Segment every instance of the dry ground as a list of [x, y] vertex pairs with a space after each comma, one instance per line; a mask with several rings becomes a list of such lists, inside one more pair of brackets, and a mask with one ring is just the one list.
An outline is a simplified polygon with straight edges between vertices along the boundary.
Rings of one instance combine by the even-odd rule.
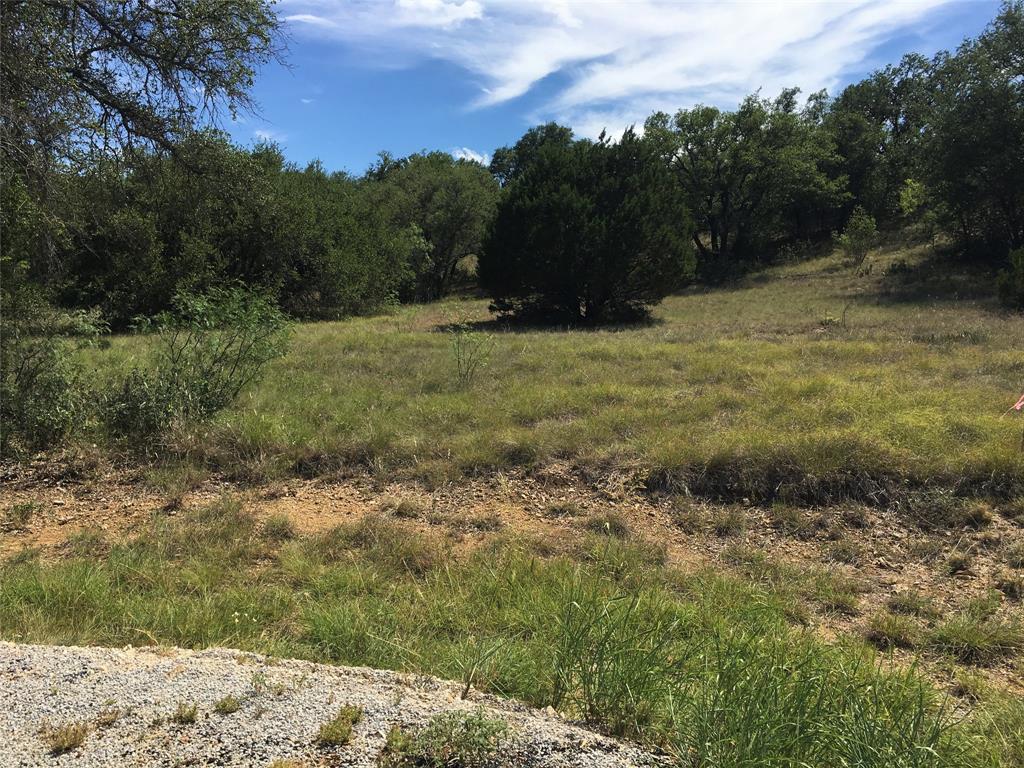
[[[976, 600], [1004, 591], [1000, 612], [1012, 618], [1022, 616], [1019, 587], [1024, 565], [1024, 527], [985, 509], [977, 526], [926, 531], [908, 521], [899, 510], [849, 505], [817, 509], [712, 504], [692, 499], [654, 496], [632, 486], [626, 476], [611, 476], [596, 484], [555, 465], [537, 473], [505, 473], [430, 490], [408, 481], [385, 483], [370, 475], [287, 481], [257, 486], [242, 486], [209, 478], [186, 490], [164, 491], [145, 481], [143, 472], [94, 467], [87, 478], [63, 477], [46, 463], [32, 467], [6, 468], [0, 493], [0, 512], [32, 507], [28, 521], [0, 529], [0, 558], [35, 547], [44, 561], [71, 555], [76, 539], [98, 534], [111, 541], [145, 529], [156, 519], [207, 505], [228, 494], [241, 500], [245, 509], [263, 521], [286, 518], [300, 535], [319, 533], [367, 516], [387, 515], [409, 528], [443, 538], [454, 558], [499, 536], [512, 535], [533, 540], [541, 553], [572, 553], [586, 535], [604, 530], [652, 546], [667, 566], [689, 571], [710, 566], [783, 587], [789, 579], [802, 604], [794, 606], [793, 621], [813, 627], [829, 640], [869, 635], [870, 621], [898, 596], [921, 596], [937, 622]], [[1024, 692], [1024, 665], [1019, 654], [970, 672], [1009, 690]], [[923, 658], [933, 678], [955, 689], [963, 684], [963, 670], [945, 658]], [[913, 661], [917, 655], [909, 649], [887, 648], [900, 663]]]

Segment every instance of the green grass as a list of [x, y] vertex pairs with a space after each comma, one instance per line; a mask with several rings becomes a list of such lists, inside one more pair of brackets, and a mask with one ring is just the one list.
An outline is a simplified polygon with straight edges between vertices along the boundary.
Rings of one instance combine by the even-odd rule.
[[508, 764], [500, 759], [500, 750], [508, 738], [509, 727], [504, 721], [489, 717], [483, 709], [472, 712], [450, 712], [437, 715], [418, 733], [410, 734], [396, 726], [389, 732], [384, 749], [377, 763], [382, 768], [484, 768], [490, 766]]
[[[391, 476], [413, 476], [435, 483], [479, 473], [558, 461], [582, 468], [629, 467], [652, 487], [678, 489], [719, 498], [821, 503], [845, 496], [876, 501], [898, 496], [903, 484], [957, 486], [959, 491], [1009, 499], [1024, 494], [1024, 452], [1020, 450], [1021, 419], [1002, 415], [1020, 392], [1024, 370], [1018, 342], [1024, 335], [1024, 317], [1000, 313], [991, 302], [918, 294], [876, 268], [872, 276], [859, 276], [828, 258], [771, 270], [735, 288], [696, 292], [666, 299], [650, 325], [596, 330], [525, 329], [497, 332], [489, 364], [469, 387], [458, 385], [451, 335], [441, 329], [454, 303], [481, 322], [489, 317], [484, 300], [404, 307], [388, 315], [298, 326], [290, 353], [274, 364], [261, 383], [212, 425], [175, 436], [172, 447], [232, 476], [257, 479], [291, 473], [314, 474], [354, 463]], [[109, 349], [87, 351], [101, 378], [146, 356], [146, 338], [117, 338]], [[846, 329], [822, 323], [852, 301]], [[913, 261], [921, 254], [892, 254]]]
[[316, 739], [316, 743], [324, 747], [334, 747], [346, 745], [352, 738], [354, 726], [362, 719], [363, 709], [349, 705], [344, 705], [331, 720], [321, 724]]
[[[448, 557], [442, 545], [386, 518], [372, 518], [316, 537], [268, 538], [257, 521], [226, 500], [210, 507], [160, 519], [131, 539], [110, 542], [102, 553], [44, 562], [25, 556], [0, 564], [0, 637], [19, 641], [114, 645], [159, 643], [189, 647], [228, 646], [275, 655], [427, 673], [468, 681], [478, 688], [561, 710], [607, 731], [660, 746], [678, 757], [679, 765], [724, 768], [753, 765], [1004, 766], [1019, 715], [980, 709], [967, 717], [954, 714], [931, 685], [914, 670], [884, 672], [864, 645], [830, 646], [790, 622], [793, 576], [747, 557], [767, 574], [758, 584], [706, 570], [684, 574], [665, 567], [641, 543], [594, 535], [579, 558], [538, 556], [528, 543], [503, 536], [461, 558]], [[814, 587], [838, 593], [851, 588], [834, 577], [819, 576]], [[774, 588], [769, 571], [783, 582]]]

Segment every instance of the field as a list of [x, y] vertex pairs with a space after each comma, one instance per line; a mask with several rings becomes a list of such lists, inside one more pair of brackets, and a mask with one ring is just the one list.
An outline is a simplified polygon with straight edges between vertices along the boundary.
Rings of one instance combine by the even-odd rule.
[[[858, 276], [834, 259], [798, 264], [752, 278], [746, 286], [669, 298], [649, 326], [596, 330], [507, 330], [489, 324], [485, 301], [465, 301], [403, 308], [385, 316], [300, 326], [291, 351], [221, 424], [201, 433], [181, 435], [180, 451], [229, 474], [256, 479], [327, 472], [357, 464], [390, 477], [395, 474], [435, 484], [493, 471], [564, 463], [583, 472], [630, 471], [652, 487], [732, 500], [824, 502], [848, 496], [862, 500], [898, 496], [902, 487], [935, 484], [1007, 499], [1024, 493], [1021, 424], [1003, 416], [1019, 394], [1024, 368], [1020, 350], [1024, 321], [971, 298], [971, 283], [952, 280], [939, 296], [911, 275], [881, 275], [893, 260], [914, 259], [914, 253], [877, 257], [872, 276]], [[486, 345], [486, 363], [469, 382], [459, 382], [451, 324], [478, 324], [467, 342]], [[101, 354], [101, 365], [124, 367], [145, 354], [145, 338], [127, 338]]]
[[[507, 328], [490, 321], [485, 302], [474, 299], [403, 308], [375, 317], [297, 326], [289, 352], [233, 410], [207, 425], [180, 430], [141, 464], [123, 446], [83, 443], [67, 454], [8, 470], [1, 503], [0, 637], [22, 641], [89, 644], [224, 645], [279, 655], [437, 674], [587, 720], [605, 730], [665, 749], [682, 765], [737, 766], [781, 764], [883, 766], [1024, 766], [1024, 624], [1024, 419], [1006, 412], [1024, 385], [1024, 318], [1001, 312], [955, 264], [915, 265], [938, 258], [923, 248], [891, 248], [872, 255], [870, 272], [853, 270], [833, 256], [771, 268], [727, 289], [695, 291], [667, 299], [648, 325], [608, 329]], [[107, 348], [84, 351], [98, 378], [146, 359], [148, 337], [120, 337]], [[943, 274], [942, 287], [918, 276]]]

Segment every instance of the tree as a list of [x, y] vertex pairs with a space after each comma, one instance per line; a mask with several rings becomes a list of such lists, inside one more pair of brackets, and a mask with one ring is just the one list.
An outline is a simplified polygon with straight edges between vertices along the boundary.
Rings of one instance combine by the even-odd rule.
[[68, 224], [61, 217], [59, 171], [87, 169], [100, 156], [115, 159], [139, 144], [170, 151], [199, 124], [215, 122], [219, 114], [252, 108], [249, 90], [257, 67], [276, 56], [278, 23], [269, 0], [193, 0], [187, 3], [150, 2], [146, 0], [8, 0], [0, 16], [0, 79], [4, 86], [0, 104], [0, 157], [5, 187], [17, 177], [46, 219], [27, 253], [39, 273], [51, 267], [58, 237]]
[[493, 215], [499, 192], [497, 184], [487, 169], [478, 163], [454, 158], [444, 151], [412, 155], [399, 162], [383, 154], [380, 163], [367, 175], [385, 186], [384, 203], [392, 210], [394, 225], [400, 230], [416, 229], [421, 235], [426, 247], [417, 251], [411, 263], [415, 278], [407, 297], [420, 301], [434, 300], [447, 294], [451, 288], [458, 263], [467, 256], [477, 254], [487, 227]]
[[591, 323], [636, 319], [694, 274], [694, 260], [690, 242], [691, 228], [680, 187], [658, 154], [656, 147], [629, 129], [616, 144], [603, 136], [597, 141], [545, 142], [509, 181], [481, 256], [479, 274], [481, 284], [493, 299], [492, 310], [503, 313]]
[[705, 277], [731, 273], [740, 263], [769, 256], [774, 247], [785, 242], [823, 236], [832, 229], [843, 200], [845, 180], [830, 171], [836, 160], [830, 141], [818, 124], [818, 111], [796, 112], [796, 89], [790, 89], [771, 101], [749, 96], [734, 113], [703, 105], [680, 111], [673, 117], [658, 112], [646, 122], [645, 131], [676, 175], [685, 193], [687, 208], [693, 212], [697, 226], [693, 238], [700, 255], [700, 270]]
[[1024, 246], [1024, 148], [1021, 141], [1024, 128], [1024, 2], [1005, 2], [998, 16], [978, 39], [965, 42], [955, 54], [941, 54], [935, 58], [930, 90], [934, 107], [924, 133], [924, 175], [929, 187], [945, 209], [949, 227], [965, 245], [982, 245], [987, 253], [1003, 258], [1010, 249]]
[[847, 177], [852, 199], [850, 205], [859, 205], [880, 222], [892, 222], [900, 216], [899, 197], [907, 178], [917, 178], [922, 153], [921, 136], [929, 115], [928, 81], [931, 65], [924, 57], [910, 53], [897, 65], [887, 67], [844, 89], [825, 115], [823, 124], [835, 145], [842, 173]]
[[573, 141], [573, 134], [570, 128], [552, 122], [529, 129], [513, 147], [501, 147], [494, 152], [489, 169], [503, 187], [518, 178], [521, 174], [533, 161], [542, 147], [550, 142], [565, 147]]

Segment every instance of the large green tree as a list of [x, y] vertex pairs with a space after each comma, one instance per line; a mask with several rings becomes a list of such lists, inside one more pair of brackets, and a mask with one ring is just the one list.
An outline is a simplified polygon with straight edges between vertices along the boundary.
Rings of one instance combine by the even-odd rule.
[[832, 172], [837, 160], [827, 135], [819, 126], [818, 112], [798, 112], [795, 88], [770, 101], [750, 96], [733, 113], [705, 105], [679, 111], [673, 118], [660, 112], [648, 119], [644, 130], [678, 178], [697, 226], [693, 235], [704, 275], [710, 277], [732, 271], [738, 263], [768, 257], [775, 246], [785, 242], [816, 237], [835, 226], [836, 212], [843, 201], [845, 180]]
[[451, 288], [459, 262], [466, 257], [478, 254], [485, 231], [493, 216], [499, 193], [497, 182], [485, 167], [476, 162], [454, 158], [446, 152], [432, 152], [395, 160], [386, 154], [368, 176], [382, 186], [383, 203], [392, 211], [395, 226], [400, 230], [416, 228], [425, 246], [410, 254], [414, 280], [407, 297], [421, 301], [430, 301], [446, 295]]
[[986, 252], [1003, 257], [1010, 249], [1024, 246], [1024, 2], [1005, 2], [998, 16], [978, 38], [964, 43], [955, 54], [940, 54], [934, 61], [930, 92], [933, 105], [924, 135], [923, 174], [936, 201], [942, 206], [952, 232], [967, 244], [984, 244]]
[[588, 323], [635, 319], [691, 277], [694, 269], [690, 225], [681, 188], [653, 145], [629, 129], [617, 143], [603, 137], [597, 141], [549, 141], [540, 145], [508, 184], [481, 257], [479, 273], [481, 284], [493, 299], [493, 309], [502, 313]]
[[[19, 209], [23, 218], [34, 217], [41, 223], [26, 255], [4, 252], [8, 259], [30, 257], [38, 272], [51, 267], [58, 239], [70, 223], [63, 217], [61, 173], [89, 168], [99, 157], [116, 158], [139, 144], [171, 150], [198, 125], [213, 122], [224, 112], [232, 113], [252, 107], [249, 91], [257, 68], [277, 55], [278, 22], [269, 0], [192, 0], [182, 3], [147, 0], [5, 0], [0, 11], [0, 158], [4, 187], [24, 189], [26, 204]], [[5, 195], [3, 205], [13, 205], [12, 199]]]

